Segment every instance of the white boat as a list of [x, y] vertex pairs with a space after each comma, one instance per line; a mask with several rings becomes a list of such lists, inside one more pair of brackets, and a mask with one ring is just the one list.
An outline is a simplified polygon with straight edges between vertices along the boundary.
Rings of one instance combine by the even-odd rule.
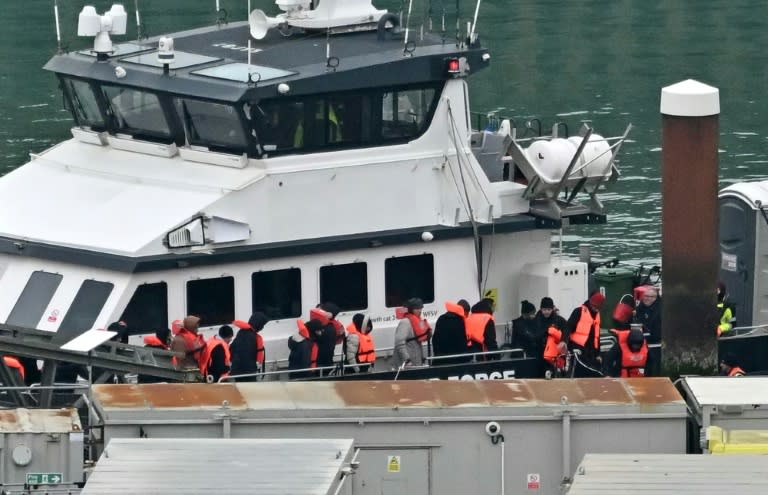
[[101, 15], [86, 7], [80, 15], [79, 34], [95, 38], [93, 49], [55, 55], [44, 67], [58, 78], [73, 119], [72, 138], [30, 157], [30, 161], [0, 179], [0, 322], [59, 333], [65, 341], [87, 330], [124, 319], [133, 334], [146, 334], [188, 314], [200, 315], [206, 336], [237, 318], [246, 320], [253, 311], [264, 311], [270, 320], [263, 332], [269, 361], [287, 357], [287, 337], [296, 331], [296, 322], [320, 302], [336, 302], [346, 323], [356, 311], [368, 314], [374, 323], [377, 347], [391, 346], [396, 307], [412, 296], [425, 300], [424, 316], [433, 321], [442, 311], [445, 300], [495, 298], [497, 323], [517, 317], [520, 301], [550, 295], [565, 311], [583, 302], [587, 288], [587, 265], [551, 256], [552, 230], [569, 223], [606, 221], [597, 191], [618, 175], [614, 158], [625, 136], [604, 139], [585, 127], [579, 136], [520, 140], [507, 120], [494, 131], [472, 130], [467, 77], [489, 66], [492, 57], [480, 41], [477, 16], [464, 33], [430, 32], [430, 25], [411, 25], [408, 14], [393, 15], [364, 0], [324, 0], [314, 9], [309, 0], [277, 1], [284, 13], [274, 19], [256, 10], [247, 21], [210, 26], [158, 38], [126, 42], [111, 41], [125, 32], [128, 15], [120, 5]]

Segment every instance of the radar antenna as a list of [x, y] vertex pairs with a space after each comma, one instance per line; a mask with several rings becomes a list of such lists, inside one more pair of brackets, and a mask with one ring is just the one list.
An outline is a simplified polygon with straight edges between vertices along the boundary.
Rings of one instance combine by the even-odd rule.
[[93, 6], [85, 6], [79, 14], [78, 27], [78, 36], [94, 36], [94, 45], [93, 50], [97, 56], [97, 60], [102, 61], [107, 60], [109, 54], [113, 53], [113, 46], [110, 38], [110, 34], [117, 35], [123, 35], [126, 33], [127, 21], [127, 14], [124, 8], [121, 4], [113, 4], [110, 10], [102, 15], [98, 14]]

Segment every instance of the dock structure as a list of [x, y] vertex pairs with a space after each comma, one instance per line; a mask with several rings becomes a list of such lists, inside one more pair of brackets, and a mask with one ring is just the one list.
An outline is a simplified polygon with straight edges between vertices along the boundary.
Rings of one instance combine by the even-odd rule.
[[716, 298], [719, 262], [718, 239], [718, 208], [717, 203], [718, 183], [719, 89], [692, 80], [687, 80], [661, 89], [662, 137], [662, 265], [664, 269], [664, 304], [662, 309], [663, 366], [666, 376], [676, 376], [683, 374], [710, 374], [715, 369], [717, 353], [716, 334], [717, 325]]
[[382, 494], [417, 495], [449, 493], [527, 493], [529, 480], [537, 486], [537, 495], [558, 495], [569, 482], [580, 459], [589, 452], [685, 453], [687, 405], [668, 378], [626, 379], [439, 381], [275, 382], [202, 385], [198, 384], [94, 385], [93, 402], [103, 430], [103, 446], [124, 438], [176, 439], [189, 438], [223, 439], [268, 438], [319, 439], [327, 438], [354, 439], [360, 464], [351, 481], [354, 495]]

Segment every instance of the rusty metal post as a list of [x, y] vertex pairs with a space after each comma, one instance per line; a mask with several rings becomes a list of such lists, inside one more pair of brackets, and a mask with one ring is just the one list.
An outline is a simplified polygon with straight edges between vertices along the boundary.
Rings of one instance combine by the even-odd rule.
[[662, 318], [663, 368], [668, 377], [689, 373], [712, 373], [717, 367], [716, 312], [716, 288], [719, 262], [718, 237], [719, 218], [717, 205], [718, 175], [719, 89], [692, 80], [687, 80], [662, 89], [660, 109], [662, 116], [662, 237], [663, 297]]

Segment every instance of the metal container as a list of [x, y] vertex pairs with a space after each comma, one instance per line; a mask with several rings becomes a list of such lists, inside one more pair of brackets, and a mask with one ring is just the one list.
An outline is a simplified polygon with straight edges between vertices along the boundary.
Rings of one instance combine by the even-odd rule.
[[692, 451], [707, 451], [705, 432], [709, 426], [717, 426], [726, 430], [768, 430], [768, 377], [757, 376], [737, 377], [684, 377], [680, 383], [680, 389], [691, 410], [691, 435], [690, 442]]
[[760, 455], [718, 456], [686, 455], [621, 455], [587, 454], [579, 466], [571, 486], [566, 495], [614, 495], [618, 494], [635, 495], [693, 495], [716, 494], [763, 495], [768, 492], [768, 457]]
[[199, 384], [99, 385], [94, 387], [95, 405], [104, 427], [105, 440], [143, 436], [153, 438], [353, 438], [360, 451], [360, 466], [353, 479], [353, 494], [502, 493], [523, 493], [531, 479], [537, 480], [537, 494], [559, 494], [562, 480], [570, 478], [578, 460], [587, 452], [632, 452], [685, 453], [686, 405], [670, 381], [664, 378], [621, 379], [473, 381], [281, 382], [210, 385]]
[[61, 488], [83, 482], [84, 439], [80, 420], [75, 409], [9, 409], [0, 411], [0, 481], [5, 493], [15, 493], [27, 484], [31, 485], [33, 492], [47, 492], [56, 486]]
[[196, 495], [255, 493], [262, 495], [336, 495], [349, 493], [348, 481], [354, 454], [353, 441], [349, 439], [298, 439], [292, 440], [246, 439], [115, 439], [110, 442], [89, 478], [82, 495], [169, 493]]

